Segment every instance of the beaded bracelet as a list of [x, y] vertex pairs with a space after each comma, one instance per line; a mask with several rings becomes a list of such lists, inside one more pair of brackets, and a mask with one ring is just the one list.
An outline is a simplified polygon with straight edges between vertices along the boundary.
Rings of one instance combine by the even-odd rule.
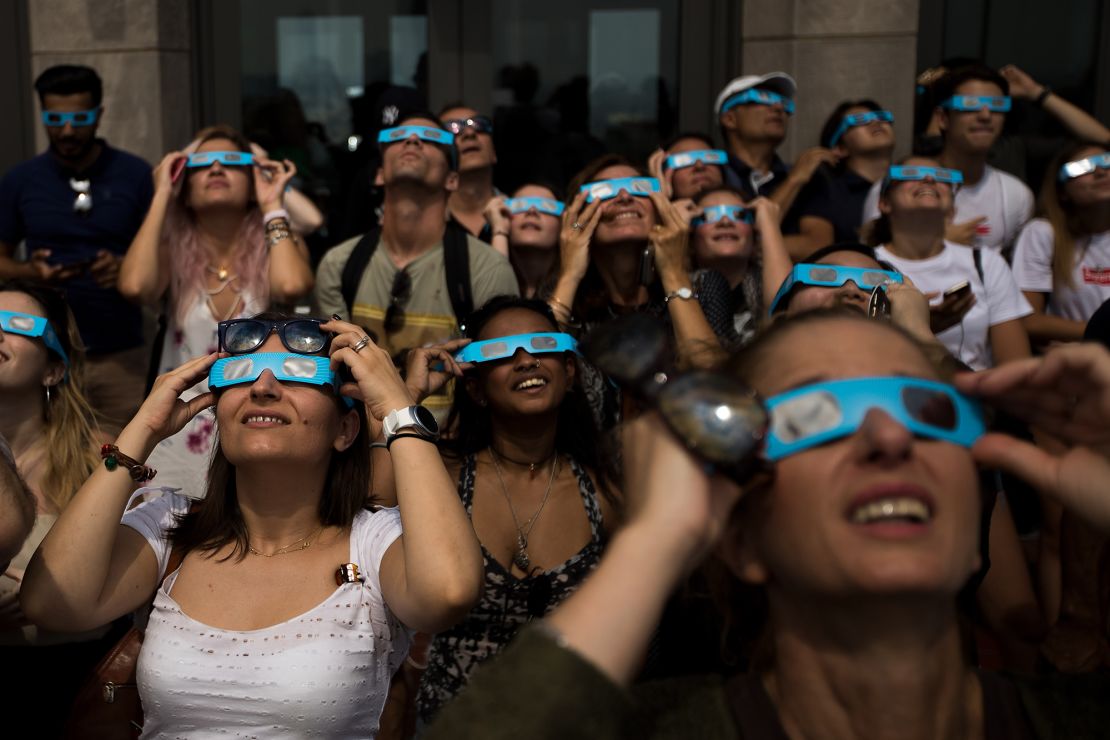
[[132, 480], [140, 483], [150, 481], [156, 476], [157, 472], [154, 468], [143, 464], [120, 452], [117, 446], [110, 444], [103, 444], [99, 453], [104, 462], [105, 468], [110, 472], [116, 470], [121, 465], [127, 469]]
[[284, 218], [274, 218], [267, 222], [264, 229], [267, 233], [277, 231], [289, 230], [291, 228], [288, 220]]
[[266, 244], [267, 248], [273, 248], [278, 242], [291, 238], [291, 232], [287, 230], [275, 230], [267, 232], [266, 239]]

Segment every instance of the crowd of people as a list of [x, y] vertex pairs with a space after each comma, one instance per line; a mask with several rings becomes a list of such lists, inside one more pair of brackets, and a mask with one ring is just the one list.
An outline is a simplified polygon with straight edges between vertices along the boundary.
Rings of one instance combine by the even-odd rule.
[[[153, 167], [96, 136], [105, 111], [101, 78], [88, 66], [52, 66], [35, 81], [49, 149], [0, 177], [0, 634], [12, 706], [44, 737], [65, 737], [81, 719], [69, 707], [123, 633], [136, 624], [145, 634], [135, 673], [145, 737], [533, 737], [986, 738], [1105, 737], [1110, 663], [1110, 129], [1022, 71], [962, 61], [922, 77], [913, 154], [895, 160], [894, 115], [875, 100], [847, 99], [830, 112], [817, 142], [789, 164], [777, 153], [804, 92], [786, 72], [736, 77], [716, 97], [717, 134], [682, 131], [642, 162], [605, 152], [564, 183], [526, 177], [509, 193], [495, 187], [494, 121], [466, 103], [390, 105], [376, 141], [380, 166], [368, 175], [367, 230], [317, 255], [305, 244], [327, 219], [298, 187], [297, 167], [226, 125], [207, 126]], [[1039, 106], [1071, 133], [1034, 187], [993, 163], [1007, 115], [1018, 105]]]

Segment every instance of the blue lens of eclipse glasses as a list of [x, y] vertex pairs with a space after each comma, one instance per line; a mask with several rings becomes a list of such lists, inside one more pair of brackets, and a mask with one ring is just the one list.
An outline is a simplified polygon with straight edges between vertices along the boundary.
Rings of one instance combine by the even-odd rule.
[[771, 91], [752, 88], [741, 92], [727, 99], [719, 111], [723, 113], [737, 106], [744, 104], [754, 104], [769, 105], [782, 104], [786, 114], [793, 114], [795, 110], [795, 104], [793, 100], [777, 93]]
[[691, 226], [696, 227], [706, 223], [711, 224], [721, 221], [726, 217], [735, 222], [743, 222], [751, 225], [754, 220], [754, 211], [741, 206], [722, 204], [723, 205], [709, 206], [704, 208], [701, 215], [694, 217], [691, 221]]
[[212, 151], [208, 152], [199, 152], [187, 155], [186, 167], [193, 168], [203, 168], [208, 167], [218, 162], [224, 166], [251, 166], [253, 162], [253, 154], [249, 152], [229, 151]]
[[451, 132], [432, 127], [413, 125], [408, 125], [385, 129], [378, 134], [378, 142], [386, 144], [405, 140], [414, 135], [419, 139], [451, 147], [454, 143], [455, 136]]
[[547, 198], [530, 196], [511, 199], [505, 202], [511, 214], [515, 214], [529, 211], [534, 208], [538, 212], [554, 216], [560, 216], [564, 211], [564, 204], [558, 201]]
[[829, 141], [829, 148], [834, 147], [843, 135], [851, 128], [865, 125], [875, 122], [893, 122], [893, 115], [890, 111], [882, 110], [848, 115], [843, 118], [840, 125]]
[[1059, 181], [1064, 181], [1082, 176], [1094, 172], [1096, 168], [1110, 169], [1110, 152], [1105, 152], [1100, 154], [1090, 156], [1082, 159], [1069, 162], [1063, 165], [1059, 172]]
[[[247, 355], [233, 356], [219, 359], [215, 362], [209, 372], [208, 384], [211, 389], [219, 389], [242, 384], [253, 383], [268, 369], [278, 381], [303, 383], [320, 386], [330, 386], [338, 393], [340, 383], [337, 373], [330, 368], [330, 361], [327, 357], [289, 353], [255, 353]], [[344, 398], [345, 403], [350, 407], [353, 403], [352, 399]]]
[[728, 154], [721, 150], [697, 150], [672, 154], [665, 159], [664, 165], [665, 169], [680, 169], [694, 166], [698, 161], [708, 165], [725, 165], [728, 161]]
[[903, 166], [893, 165], [888, 168], [888, 173], [881, 183], [880, 192], [885, 194], [893, 181], [921, 181], [930, 178], [939, 183], [946, 183], [954, 189], [963, 183], [963, 174], [958, 170], [928, 166], [902, 165]]
[[871, 377], [822, 382], [789, 391], [766, 400], [765, 405], [770, 417], [765, 453], [767, 460], [776, 461], [805, 450], [853, 434], [859, 429], [870, 410], [880, 409], [917, 436], [969, 447], [986, 431], [979, 406], [949, 385], [933, 381], [903, 377]]
[[13, 334], [21, 335], [33, 338], [41, 338], [45, 345], [59, 356], [68, 369], [68, 358], [54, 329], [46, 318], [24, 313], [5, 311], [0, 311], [0, 330]]
[[597, 200], [606, 200], [616, 198], [622, 190], [633, 196], [647, 197], [651, 192], [661, 192], [660, 183], [656, 178], [646, 177], [628, 177], [591, 182], [580, 187], [580, 191], [588, 193], [587, 203]]
[[942, 108], [963, 112], [979, 111], [985, 108], [993, 112], [1009, 112], [1012, 107], [1012, 98], [1008, 96], [986, 96], [954, 95], [940, 104]]
[[99, 113], [98, 109], [68, 112], [48, 111], [42, 111], [41, 117], [42, 121], [46, 126], [55, 127], [61, 127], [67, 124], [67, 123], [74, 127], [84, 127], [94, 125], [97, 121]]
[[774, 297], [770, 310], [771, 314], [786, 306], [786, 299], [797, 285], [804, 285], [826, 287], [839, 287], [850, 281], [855, 283], [860, 290], [870, 291], [889, 282], [902, 284], [904, 280], [900, 273], [884, 270], [824, 264], [801, 263], [794, 266], [792, 271]]
[[497, 338], [471, 343], [455, 355], [455, 361], [473, 363], [490, 362], [512, 357], [518, 349], [523, 349], [530, 354], [559, 353], [568, 351], [578, 353], [577, 342], [572, 336], [564, 333], [532, 333]]

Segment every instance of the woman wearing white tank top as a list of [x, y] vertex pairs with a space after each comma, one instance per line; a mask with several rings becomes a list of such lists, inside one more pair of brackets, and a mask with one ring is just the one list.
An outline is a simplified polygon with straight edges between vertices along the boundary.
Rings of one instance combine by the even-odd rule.
[[[480, 594], [483, 565], [477, 540], [427, 430], [397, 420], [420, 415], [389, 357], [353, 325], [337, 321], [316, 323], [316, 345], [302, 318], [264, 314], [253, 346], [197, 358], [159, 378], [142, 408], [117, 439], [118, 446], [79, 491], [29, 565], [23, 588], [23, 607], [34, 622], [58, 630], [84, 630], [127, 614], [156, 597], [137, 669], [145, 717], [143, 737], [375, 737], [390, 678], [407, 651], [410, 629], [435, 632], [463, 617]], [[142, 480], [151, 472], [140, 464], [160, 440], [182, 428], [200, 409], [214, 405], [218, 438], [209, 474], [210, 494], [193, 508], [172, 490], [125, 513], [134, 478]], [[374, 429], [388, 416], [398, 508], [371, 512], [367, 416]], [[184, 402], [180, 394], [207, 376], [214, 389]], [[165, 577], [171, 546], [184, 556], [179, 569]], [[336, 392], [360, 402], [351, 409]]]

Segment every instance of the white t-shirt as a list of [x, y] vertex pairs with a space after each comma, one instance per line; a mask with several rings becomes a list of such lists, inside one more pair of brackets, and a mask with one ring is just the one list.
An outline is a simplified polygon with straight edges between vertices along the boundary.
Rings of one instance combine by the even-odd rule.
[[[176, 572], [158, 589], [137, 665], [138, 683], [144, 710], [143, 738], [166, 737], [213, 738], [374, 738], [391, 680], [408, 650], [411, 636], [386, 606], [379, 584], [379, 566], [385, 551], [401, 533], [400, 513], [396, 508], [356, 514], [350, 538], [350, 561], [358, 564], [365, 582], [343, 584], [317, 606], [282, 623], [257, 630], [236, 631], [207, 626], [184, 614], [171, 595]], [[177, 514], [188, 512], [189, 498], [168, 492], [125, 513], [121, 522], [142, 534], [157, 555], [160, 580], [168, 564], [171, 548], [164, 535]]]
[[1029, 222], [1018, 237], [1014, 255], [1013, 272], [1019, 288], [1025, 291], [1049, 294], [1046, 310], [1048, 314], [1085, 323], [1104, 302], [1110, 299], [1110, 232], [1104, 232], [1075, 240], [1071, 287], [1063, 283], [1054, 286], [1052, 269], [1054, 252], [1054, 229], [1047, 220], [1038, 218]]
[[944, 250], [937, 256], [922, 260], [909, 260], [894, 255], [883, 245], [875, 251], [878, 258], [889, 262], [912, 280], [916, 287], [924, 293], [938, 293], [933, 303], [940, 303], [943, 292], [961, 282], [968, 281], [977, 301], [964, 316], [961, 323], [938, 334], [938, 338], [953, 355], [975, 370], [982, 370], [994, 366], [989, 341], [989, 329], [993, 326], [1031, 314], [1033, 309], [1019, 290], [1009, 267], [999, 254], [991, 250], [980, 250], [984, 279], [980, 280], [974, 262], [974, 249], [946, 242]]
[[[980, 181], [973, 186], [962, 185], [955, 196], [955, 209], [954, 222], [959, 223], [986, 215], [987, 221], [982, 224], [974, 246], [987, 247], [998, 250], [1013, 243], [1023, 225], [1029, 220], [1033, 212], [1034, 198], [1031, 190], [1019, 179], [1008, 173], [996, 169], [987, 165]], [[872, 187], [865, 200], [863, 214], [863, 224], [879, 217], [879, 191], [883, 180], [879, 180]]]

